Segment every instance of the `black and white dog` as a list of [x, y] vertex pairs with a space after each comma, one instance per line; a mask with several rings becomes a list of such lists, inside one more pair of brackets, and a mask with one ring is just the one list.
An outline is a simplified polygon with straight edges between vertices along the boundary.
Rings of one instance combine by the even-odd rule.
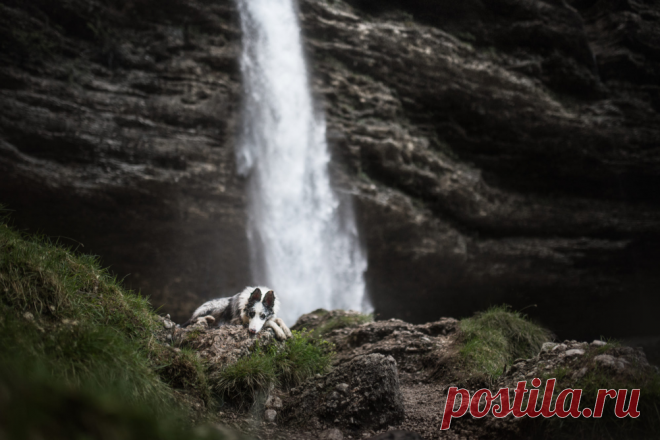
[[194, 322], [199, 318], [211, 315], [217, 324], [230, 324], [247, 326], [250, 334], [255, 336], [264, 326], [272, 328], [278, 339], [283, 340], [292, 337], [291, 331], [281, 319], [276, 317], [280, 304], [274, 291], [266, 287], [246, 287], [243, 291], [231, 297], [211, 300], [197, 308], [190, 319], [182, 325], [184, 327]]

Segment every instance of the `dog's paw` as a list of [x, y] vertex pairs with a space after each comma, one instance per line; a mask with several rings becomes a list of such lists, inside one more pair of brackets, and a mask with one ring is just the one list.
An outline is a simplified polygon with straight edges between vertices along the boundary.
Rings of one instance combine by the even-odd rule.
[[281, 318], [276, 318], [276, 322], [280, 328], [286, 336], [287, 339], [292, 337], [293, 336], [291, 331]]
[[267, 325], [274, 331], [276, 339], [282, 341], [287, 339], [287, 335], [286, 334], [278, 324], [276, 320], [268, 321]]

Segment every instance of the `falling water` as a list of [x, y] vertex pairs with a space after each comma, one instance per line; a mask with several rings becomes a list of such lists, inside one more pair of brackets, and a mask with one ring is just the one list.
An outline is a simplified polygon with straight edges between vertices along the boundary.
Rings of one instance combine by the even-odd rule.
[[280, 316], [291, 325], [300, 315], [321, 307], [360, 310], [370, 309], [363, 276], [367, 264], [359, 242], [350, 200], [340, 200], [331, 187], [328, 172], [329, 155], [325, 137], [325, 123], [323, 117], [315, 113], [303, 54], [300, 31], [294, 0], [237, 0], [243, 36], [243, 50], [241, 61], [244, 89], [244, 118], [241, 144], [237, 151], [239, 173], [249, 176], [249, 230], [254, 280], [276, 289], [282, 301]]

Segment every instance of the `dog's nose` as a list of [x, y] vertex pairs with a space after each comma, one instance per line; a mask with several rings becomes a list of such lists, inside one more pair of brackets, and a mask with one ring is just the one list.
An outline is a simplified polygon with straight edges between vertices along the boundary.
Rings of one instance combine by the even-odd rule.
[[256, 335], [257, 331], [253, 329], [249, 329], [249, 333], [254, 335], [255, 333]]

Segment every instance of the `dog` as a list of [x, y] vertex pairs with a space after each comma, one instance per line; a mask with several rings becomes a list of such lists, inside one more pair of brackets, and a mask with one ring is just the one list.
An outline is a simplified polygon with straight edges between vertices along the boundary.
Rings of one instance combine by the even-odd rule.
[[203, 304], [195, 310], [192, 317], [181, 327], [185, 327], [203, 317], [212, 316], [218, 325], [225, 324], [242, 325], [247, 326], [249, 334], [255, 337], [263, 327], [268, 327], [274, 330], [277, 339], [282, 340], [292, 337], [291, 331], [281, 319], [276, 317], [280, 306], [279, 300], [273, 290], [267, 287], [247, 287], [241, 292], [231, 297], [211, 300]]

